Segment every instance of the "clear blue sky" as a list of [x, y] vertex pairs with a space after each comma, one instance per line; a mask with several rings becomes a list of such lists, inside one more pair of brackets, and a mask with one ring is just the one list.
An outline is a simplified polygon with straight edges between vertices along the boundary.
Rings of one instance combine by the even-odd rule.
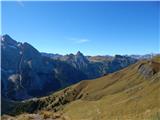
[[159, 33], [160, 21], [158, 17], [160, 14], [160, 3], [156, 2], [22, 2], [2, 2], [2, 34], [9, 34], [13, 38], [18, 41], [23, 42], [27, 42], [31, 44], [41, 52], [57, 53], [61, 54], [74, 53], [80, 51], [87, 55], [100, 55], [129, 54], [138, 54], [155, 53], [160, 52], [160, 39], [158, 35]]

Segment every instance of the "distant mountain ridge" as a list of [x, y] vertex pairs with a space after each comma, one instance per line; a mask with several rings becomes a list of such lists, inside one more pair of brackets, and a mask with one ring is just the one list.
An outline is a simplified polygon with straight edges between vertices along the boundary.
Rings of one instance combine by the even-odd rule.
[[47, 56], [55, 60], [63, 61], [66, 62], [71, 65], [75, 68], [87, 74], [88, 78], [93, 79], [91, 78], [96, 78], [102, 76], [107, 73], [111, 73], [128, 66], [129, 65], [134, 63], [138, 60], [137, 59], [129, 57], [129, 56], [116, 55], [114, 56], [84, 56], [79, 50], [75, 55], [73, 54], [61, 55], [57, 54], [53, 54], [41, 53], [45, 56]]
[[28, 43], [21, 43], [14, 40], [8, 35], [2, 35], [1, 38], [1, 48], [2, 58], [1, 62], [2, 64], [1, 70], [2, 80], [2, 96], [11, 99], [17, 100], [21, 100], [39, 96], [42, 96], [54, 91], [61, 89], [67, 86], [78, 82], [85, 79], [92, 79], [103, 76], [103, 75], [114, 72], [128, 66], [134, 63], [138, 60], [127, 56], [123, 56], [117, 55], [113, 57], [107, 56], [102, 57], [97, 59], [96, 56], [85, 56], [79, 51], [76, 55], [72, 54], [62, 56], [58, 54], [53, 55], [51, 54], [41, 53], [31, 45]]
[[[160, 55], [159, 53], [149, 53], [151, 54], [146, 54], [142, 55], [136, 54], [138, 55], [135, 54], [131, 55], [133, 54], [129, 55], [121, 55], [119, 56], [124, 56], [133, 58], [139, 60], [147, 59], [151, 59], [155, 56]], [[102, 55], [88, 56], [89, 55], [85, 56], [90, 61], [96, 61], [94, 62], [99, 61], [112, 60], [116, 55], [115, 56], [107, 55]], [[42, 56], [51, 57], [53, 59], [61, 59], [66, 56], [69, 55], [75, 55], [71, 53], [71, 54], [64, 55], [58, 54], [49, 53], [41, 52]], [[79, 50], [78, 52], [80, 52]]]

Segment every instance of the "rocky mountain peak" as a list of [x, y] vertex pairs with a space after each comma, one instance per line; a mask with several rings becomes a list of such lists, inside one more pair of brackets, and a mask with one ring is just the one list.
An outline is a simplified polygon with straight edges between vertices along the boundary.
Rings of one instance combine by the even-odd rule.
[[12, 39], [8, 34], [6, 34], [1, 37], [6, 38]]
[[76, 54], [76, 56], [84, 56], [79, 50]]
[[89, 61], [87, 59], [79, 50], [75, 56], [76, 61], [83, 62], [85, 63]]
[[126, 56], [119, 55], [115, 55], [115, 58], [124, 58]]
[[12, 45], [16, 45], [17, 43], [17, 41], [13, 40], [9, 35], [5, 34], [6, 35], [1, 36], [1, 42], [7, 44]]

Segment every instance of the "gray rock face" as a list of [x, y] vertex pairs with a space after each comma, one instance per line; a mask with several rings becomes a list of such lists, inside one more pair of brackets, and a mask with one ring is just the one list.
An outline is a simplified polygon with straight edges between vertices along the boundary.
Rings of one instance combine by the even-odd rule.
[[126, 67], [129, 66], [129, 65], [134, 63], [138, 61], [137, 60], [133, 58], [127, 57], [128, 56], [115, 55], [115, 56], [112, 61], [110, 61], [108, 65], [109, 67], [108, 71], [111, 72], [111, 73]]
[[79, 82], [80, 80], [96, 78], [105, 75], [103, 74], [114, 72], [136, 62], [136, 60], [132, 58], [118, 55], [112, 58], [111, 57], [109, 61], [107, 56], [102, 57], [102, 62], [101, 60], [94, 62], [89, 59], [80, 52], [75, 55], [71, 54], [63, 56], [58, 54], [54, 55], [50, 54], [49, 56], [45, 53], [42, 54], [32, 46], [28, 43], [21, 43], [14, 40], [8, 35], [3, 35], [5, 36], [1, 36], [1, 51], [2, 57], [1, 61], [2, 67], [1, 65], [2, 85], [2, 96], [8, 98], [16, 100], [21, 100], [43, 95], [45, 95], [51, 92], [65, 87], [72, 84]]
[[[82, 79], [86, 78], [86, 76], [82, 73], [76, 70], [71, 66], [63, 62], [56, 61], [46, 57], [43, 57], [40, 52], [39, 52], [33, 47], [30, 44], [26, 43], [21, 43], [17, 42], [11, 38], [7, 35], [5, 35], [1, 37], [1, 38], [2, 66], [1, 72], [2, 74], [2, 95], [5, 97], [13, 99], [25, 99], [36, 96], [44, 95], [51, 91], [54, 91], [61, 88], [74, 83]], [[74, 74], [73, 76], [71, 75]]]
[[153, 76], [153, 75], [158, 73], [160, 70], [160, 63], [156, 62], [149, 60], [151, 61], [149, 61], [146, 63], [142, 63], [139, 67], [139, 73], [143, 75], [145, 78], [149, 78]]
[[115, 55], [114, 57], [108, 56], [96, 56], [98, 57], [94, 56], [93, 55], [94, 59], [99, 59], [98, 60], [94, 60], [90, 58], [92, 57], [84, 56], [79, 50], [76, 55], [72, 54], [71, 54], [63, 56], [59, 56], [58, 58], [52, 58], [58, 60], [63, 61], [69, 64], [78, 70], [86, 74], [86, 75], [89, 79], [93, 79], [104, 75], [110, 73], [112, 73], [128, 66], [129, 65], [134, 63], [138, 61], [137, 60], [133, 58], [127, 56]]
[[[15, 41], [7, 35], [3, 35], [1, 39], [2, 60], [2, 93], [7, 97], [13, 97], [18, 95], [20, 91], [21, 92], [23, 91], [26, 93], [30, 91], [39, 90], [43, 89], [44, 83], [45, 81], [39, 77], [38, 73], [41, 71], [42, 73], [43, 71], [43, 70], [41, 66], [43, 66], [42, 57], [40, 53], [28, 43], [19, 43]], [[24, 98], [24, 96], [30, 96], [23, 94], [25, 95], [20, 97]]]

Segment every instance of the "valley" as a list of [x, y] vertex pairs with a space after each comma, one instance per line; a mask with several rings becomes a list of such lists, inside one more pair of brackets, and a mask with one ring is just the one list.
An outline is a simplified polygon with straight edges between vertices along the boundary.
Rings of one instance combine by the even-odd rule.
[[8, 118], [20, 120], [25, 118], [27, 120], [31, 119], [36, 120], [37, 118], [41, 120], [46, 119], [69, 120], [114, 120], [118, 119], [123, 120], [123, 119], [128, 120], [158, 120], [160, 117], [160, 84], [160, 56], [158, 55], [148, 60], [141, 60], [125, 68], [120, 70], [101, 77], [90, 80], [83, 80], [75, 84], [63, 89], [56, 92], [48, 96], [39, 98], [35, 98], [27, 100], [19, 101], [12, 101], [2, 98], [2, 102], [4, 105], [9, 103], [11, 106], [2, 106], [3, 115], [1, 119], [8, 119]]

